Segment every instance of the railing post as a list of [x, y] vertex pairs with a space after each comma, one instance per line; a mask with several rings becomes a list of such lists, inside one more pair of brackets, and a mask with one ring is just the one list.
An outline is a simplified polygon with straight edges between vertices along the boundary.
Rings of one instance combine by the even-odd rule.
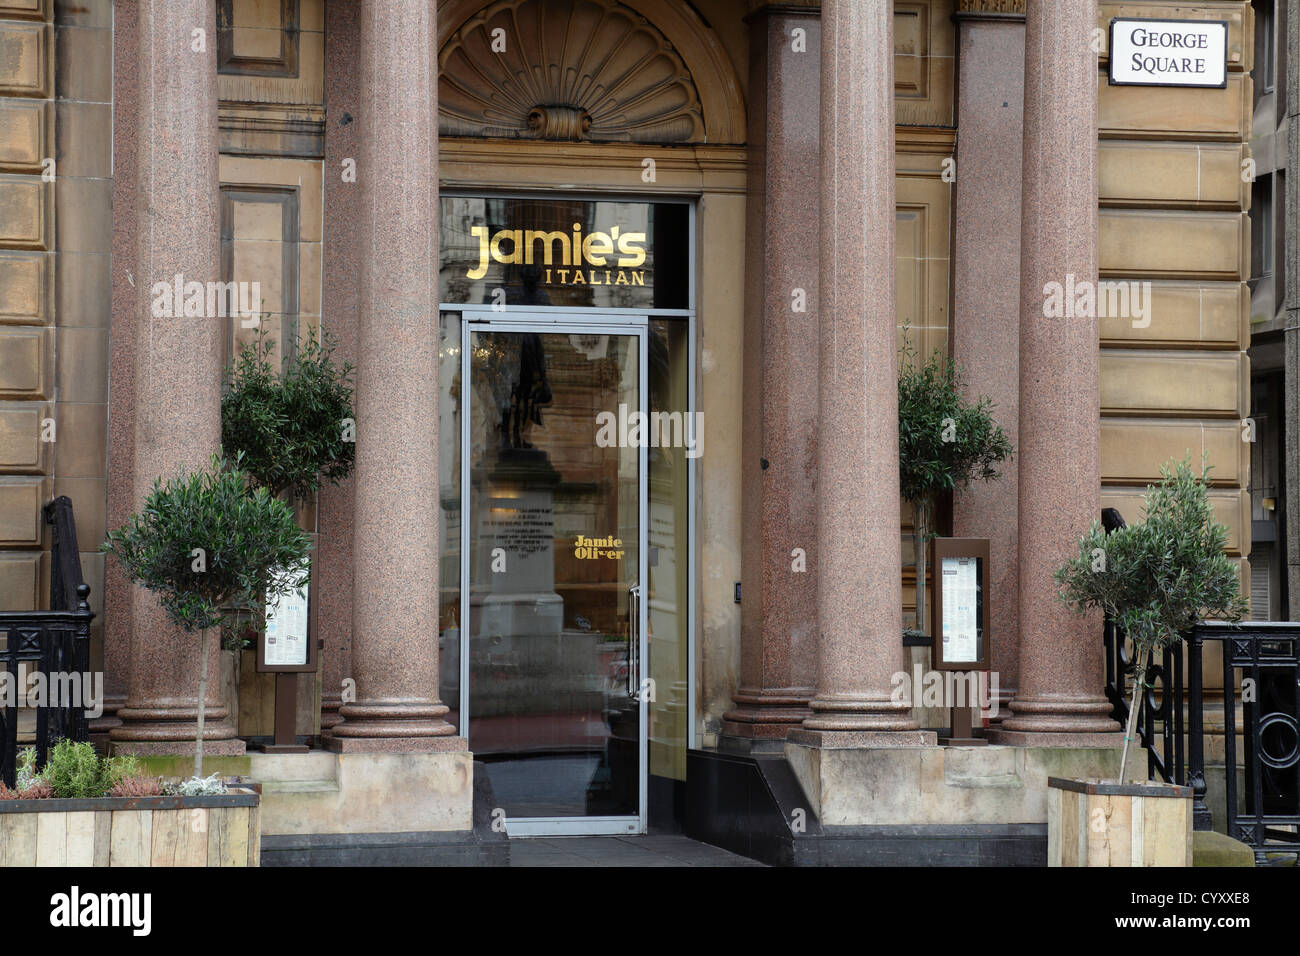
[[[1187, 784], [1193, 789], [1193, 830], [1208, 831], [1212, 829], [1211, 814], [1205, 801], [1207, 787], [1204, 772], [1203, 695], [1202, 666], [1202, 637], [1198, 628], [1193, 628], [1188, 641], [1188, 685], [1189, 697], [1188, 718], [1189, 742]], [[1226, 689], [1224, 693], [1230, 695], [1231, 691]]]

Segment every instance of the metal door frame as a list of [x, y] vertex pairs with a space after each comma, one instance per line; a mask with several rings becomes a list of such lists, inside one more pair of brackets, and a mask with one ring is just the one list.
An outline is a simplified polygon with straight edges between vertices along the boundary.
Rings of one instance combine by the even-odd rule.
[[[603, 315], [594, 311], [566, 314], [520, 311], [464, 310], [461, 315], [461, 390], [463, 397], [460, 418], [461, 473], [460, 478], [461, 513], [460, 544], [460, 735], [470, 740], [470, 588], [471, 584], [470, 539], [472, 519], [470, 450], [473, 392], [470, 379], [470, 342], [473, 332], [531, 332], [543, 334], [601, 334], [636, 337], [638, 352], [638, 407], [644, 422], [649, 411], [648, 352], [649, 315]], [[648, 671], [647, 638], [648, 608], [648, 443], [643, 441], [638, 451], [638, 545], [636, 651], [638, 686], [638, 813], [634, 816], [508, 818], [505, 822], [509, 837], [526, 836], [637, 834], [646, 832], [648, 789], [648, 695], [642, 691]]]

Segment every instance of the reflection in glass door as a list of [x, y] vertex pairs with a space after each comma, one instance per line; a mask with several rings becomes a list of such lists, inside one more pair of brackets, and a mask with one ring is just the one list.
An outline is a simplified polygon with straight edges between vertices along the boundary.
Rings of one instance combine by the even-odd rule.
[[635, 426], [646, 414], [646, 331], [644, 319], [617, 326], [554, 322], [551, 316], [494, 318], [469, 314], [462, 353], [462, 487], [465, 491], [462, 533], [464, 643], [461, 648], [464, 724], [478, 767], [486, 770], [496, 806], [504, 809], [509, 834], [642, 832], [645, 818], [646, 695], [641, 692], [645, 638], [646, 445]]

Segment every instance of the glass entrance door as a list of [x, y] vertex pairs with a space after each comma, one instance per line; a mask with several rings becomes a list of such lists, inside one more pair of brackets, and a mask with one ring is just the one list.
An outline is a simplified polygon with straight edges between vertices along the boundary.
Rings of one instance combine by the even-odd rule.
[[466, 314], [462, 356], [462, 483], [466, 520], [462, 522], [462, 663], [462, 727], [479, 767], [485, 770], [510, 835], [644, 832], [646, 763], [645, 627], [647, 444], [637, 426], [646, 420], [646, 323], [644, 318], [612, 326], [556, 320], [554, 315]]

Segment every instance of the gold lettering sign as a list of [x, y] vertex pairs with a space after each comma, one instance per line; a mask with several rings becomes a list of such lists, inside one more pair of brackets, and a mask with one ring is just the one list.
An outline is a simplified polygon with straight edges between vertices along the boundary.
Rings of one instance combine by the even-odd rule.
[[479, 242], [479, 263], [466, 271], [466, 277], [473, 280], [483, 279], [492, 261], [508, 265], [545, 265], [544, 284], [579, 285], [645, 285], [645, 271], [635, 268], [646, 262], [645, 232], [622, 232], [616, 225], [608, 232], [594, 232], [583, 235], [581, 223], [574, 222], [572, 232], [523, 229], [503, 229], [491, 235], [487, 226], [472, 226], [471, 233]]
[[574, 541], [574, 557], [581, 560], [622, 559], [625, 553], [621, 539], [616, 537], [591, 538], [579, 534]]

